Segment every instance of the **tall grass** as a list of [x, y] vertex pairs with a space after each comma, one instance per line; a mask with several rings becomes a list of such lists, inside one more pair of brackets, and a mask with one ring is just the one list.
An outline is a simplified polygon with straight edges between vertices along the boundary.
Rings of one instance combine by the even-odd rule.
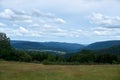
[[47, 65], [31, 63], [18, 62], [14, 62], [0, 61], [0, 80], [120, 80], [120, 65]]

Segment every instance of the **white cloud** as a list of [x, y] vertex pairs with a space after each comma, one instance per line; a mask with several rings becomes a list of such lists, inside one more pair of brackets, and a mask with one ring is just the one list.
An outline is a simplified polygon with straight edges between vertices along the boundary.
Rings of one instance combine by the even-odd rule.
[[9, 28], [5, 27], [7, 28], [0, 27], [0, 32], [4, 32], [8, 34], [9, 36], [16, 37], [27, 37], [25, 38], [32, 37], [40, 37], [42, 33], [43, 32], [41, 32], [38, 30], [39, 31], [29, 30], [24, 27], [20, 27], [16, 29]]
[[19, 32], [24, 33], [22, 34], [27, 33], [29, 32], [29, 31], [23, 27], [19, 27]]
[[109, 31], [94, 31], [95, 34], [99, 36], [108, 36], [109, 35]]
[[[59, 18], [51, 13], [45, 13], [43, 12], [39, 13], [39, 16], [34, 16], [37, 14], [33, 15], [32, 11], [27, 12], [23, 11], [18, 11], [10, 9], [6, 9], [2, 11], [1, 10], [0, 15], [1, 21], [7, 22], [5, 23], [10, 25], [5, 27], [7, 28], [1, 28], [0, 31], [2, 31], [8, 33], [12, 35], [19, 36], [33, 37], [48, 36], [47, 34], [51, 35], [57, 33], [61, 34], [61, 33], [65, 31], [57, 26], [58, 24], [62, 24], [66, 22], [66, 21], [61, 18]], [[0, 23], [0, 26], [6, 26], [2, 23]], [[29, 22], [31, 23], [28, 23]], [[24, 26], [26, 27], [23, 27]]]
[[25, 15], [15, 15], [13, 18], [13, 20], [16, 22], [20, 22], [18, 21], [22, 22], [26, 22], [31, 23], [32, 21], [31, 16]]
[[93, 35], [104, 36], [109, 37], [107, 36], [112, 36], [110, 37], [114, 36], [114, 37], [119, 35], [120, 33], [120, 16], [107, 16], [100, 13], [93, 13], [93, 14], [89, 16], [90, 20], [90, 21], [94, 27], [95, 28], [91, 31], [93, 31]]
[[95, 25], [109, 28], [120, 28], [120, 16], [116, 16], [112, 17], [110, 16], [106, 16], [100, 13], [93, 13], [93, 14], [89, 16], [91, 20], [91, 23], [95, 24]]
[[9, 19], [10, 20], [14, 14], [14, 12], [9, 9], [6, 9], [2, 12], [0, 12], [0, 18], [5, 19]]
[[36, 21], [42, 24], [52, 23], [53, 24], [63, 24], [67, 22], [63, 19], [61, 18], [59, 18], [53, 14], [51, 13], [46, 13], [39, 11], [41, 10], [36, 9], [36, 11], [36, 13], [34, 9], [34, 11], [24, 12], [26, 11], [18, 11], [10, 9], [6, 9], [0, 12], [0, 18], [3, 20], [5, 20], [17, 22], [22, 22], [29, 23], [36, 22]]
[[111, 29], [102, 27], [100, 27], [96, 28], [93, 32], [93, 34], [94, 34], [98, 36], [106, 36], [111, 35], [112, 31], [111, 33]]
[[66, 23], [66, 21], [60, 18], [56, 18], [55, 21], [56, 23], [61, 24], [62, 24]]
[[55, 26], [46, 24], [42, 27], [41, 28], [42, 30], [46, 32], [55, 33], [65, 31], [57, 26]]
[[37, 17], [41, 17], [50, 18], [55, 18], [56, 17], [55, 14], [48, 12], [50, 13], [45, 13], [43, 12], [38, 9], [33, 9], [32, 15]]
[[57, 31], [51, 34], [52, 35], [56, 37], [64, 37], [75, 38], [79, 38], [83, 36], [88, 36], [85, 34], [88, 34], [88, 32], [81, 29], [74, 29], [68, 30], [58, 29]]
[[20, 11], [19, 13], [10, 9], [5, 9], [4, 11], [0, 12], [0, 18], [6, 20], [14, 21], [17, 22], [21, 21], [22, 22], [32, 22], [31, 16], [30, 16], [26, 14], [22, 14], [22, 11], [20, 15]]
[[120, 33], [120, 29], [118, 28], [110, 28], [102, 27], [98, 27], [94, 29], [93, 30], [93, 34], [100, 36], [107, 36], [105, 37], [112, 36], [118, 36]]
[[34, 9], [32, 15], [36, 17], [45, 18], [46, 18], [46, 22], [45, 20], [40, 20], [41, 23], [46, 23], [44, 22], [50, 23], [63, 24], [67, 22], [63, 19], [62, 18], [58, 18], [55, 14], [51, 13], [45, 13], [37, 9]]
[[60, 18], [56, 18], [58, 17], [55, 18], [47, 19], [41, 22], [40, 20], [40, 23], [46, 24], [50, 23], [48, 24], [65, 24], [66, 22], [64, 19]]
[[[41, 36], [50, 37], [50, 36], [53, 37], [71, 37], [67, 34], [69, 34], [68, 31], [61, 28], [57, 26], [46, 24], [45, 24], [41, 26], [38, 24], [34, 24], [33, 23], [32, 28], [34, 27], [34, 28], [36, 32], [40, 32], [41, 31], [42, 32]], [[37, 29], [35, 29], [35, 28], [36, 28]]]

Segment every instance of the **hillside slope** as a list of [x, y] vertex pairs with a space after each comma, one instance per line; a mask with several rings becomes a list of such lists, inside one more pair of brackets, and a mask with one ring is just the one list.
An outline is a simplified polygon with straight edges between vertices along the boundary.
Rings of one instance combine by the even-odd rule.
[[97, 42], [90, 44], [83, 49], [94, 50], [98, 50], [111, 47], [113, 46], [120, 45], [120, 40], [115, 40], [111, 41], [107, 41]]
[[102, 49], [94, 51], [97, 53], [107, 53], [111, 54], [120, 55], [120, 45], [115, 45], [117, 46], [111, 46], [113, 47]]
[[80, 50], [84, 47], [84, 45], [72, 43], [68, 43], [56, 42], [37, 42], [23, 41], [16, 41], [12, 40], [11, 43], [12, 46], [17, 49], [32, 50], [53, 50], [57, 51], [72, 52], [76, 52]]

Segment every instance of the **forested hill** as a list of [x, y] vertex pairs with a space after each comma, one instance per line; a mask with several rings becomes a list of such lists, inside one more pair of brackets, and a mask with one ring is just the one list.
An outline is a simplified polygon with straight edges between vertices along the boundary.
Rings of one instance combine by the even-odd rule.
[[71, 43], [57, 42], [37, 42], [23, 41], [19, 41], [11, 40], [11, 44], [14, 48], [18, 49], [31, 50], [47, 50], [60, 51], [69, 53], [81, 51], [82, 49], [93, 50], [99, 50], [109, 48], [113, 46], [115, 46], [120, 45], [120, 40], [116, 40], [108, 41], [97, 42], [90, 44], [87, 46], [81, 44]]
[[100, 54], [103, 53], [103, 54], [106, 53], [117, 55], [120, 55], [120, 45], [115, 45], [117, 46], [111, 46], [113, 47], [102, 49], [94, 51], [99, 54], [100, 52]]
[[106, 48], [111, 48], [109, 47], [120, 45], [120, 40], [114, 40], [110, 41], [105, 41], [97, 42], [90, 44], [83, 49], [94, 50], [98, 50]]
[[23, 41], [19, 41], [11, 40], [11, 44], [14, 48], [18, 49], [31, 50], [50, 50], [61, 51], [71, 53], [71, 52], [75, 52], [79, 51], [85, 47], [84, 45], [74, 43], [70, 43], [58, 42], [37, 42]]

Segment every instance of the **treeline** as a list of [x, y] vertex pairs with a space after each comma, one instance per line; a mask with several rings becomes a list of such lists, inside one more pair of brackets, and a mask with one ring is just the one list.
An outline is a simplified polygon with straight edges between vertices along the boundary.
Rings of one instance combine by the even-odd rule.
[[13, 48], [12, 47], [10, 44], [10, 39], [5, 35], [7, 34], [1, 33], [0, 34], [0, 59], [2, 59], [10, 61], [14, 61], [29, 62], [41, 63], [46, 64], [107, 64], [105, 63], [114, 64], [120, 64], [120, 56], [118, 55], [102, 53], [97, 54], [96, 52], [91, 51], [87, 50], [83, 50], [77, 53], [73, 53], [72, 55], [67, 54], [69, 55], [61, 55], [63, 56], [51, 54], [47, 52], [33, 51], [18, 50]]
[[44, 64], [107, 64], [105, 63], [114, 64], [119, 64], [120, 62], [120, 56], [115, 55], [111, 54], [99, 54], [93, 53], [92, 51], [84, 50], [80, 51], [82, 52], [76, 53], [72, 53], [74, 54], [68, 57], [69, 56], [65, 57], [67, 56], [60, 56], [52, 54], [46, 53], [47, 52], [34, 51], [30, 51], [18, 50], [12, 49], [12, 51], [8, 52], [10, 51], [1, 54], [0, 52], [0, 59], [2, 59], [10, 61], [14, 61], [27, 62], [43, 63]]
[[69, 57], [69, 61], [72, 62], [77, 62], [87, 64], [104, 64], [102, 63], [106, 64], [105, 63], [115, 64], [119, 64], [120, 62], [120, 56], [118, 55], [111, 54], [107, 53], [99, 53], [99, 54], [95, 52], [87, 50], [82, 50], [82, 51], [75, 54]]

